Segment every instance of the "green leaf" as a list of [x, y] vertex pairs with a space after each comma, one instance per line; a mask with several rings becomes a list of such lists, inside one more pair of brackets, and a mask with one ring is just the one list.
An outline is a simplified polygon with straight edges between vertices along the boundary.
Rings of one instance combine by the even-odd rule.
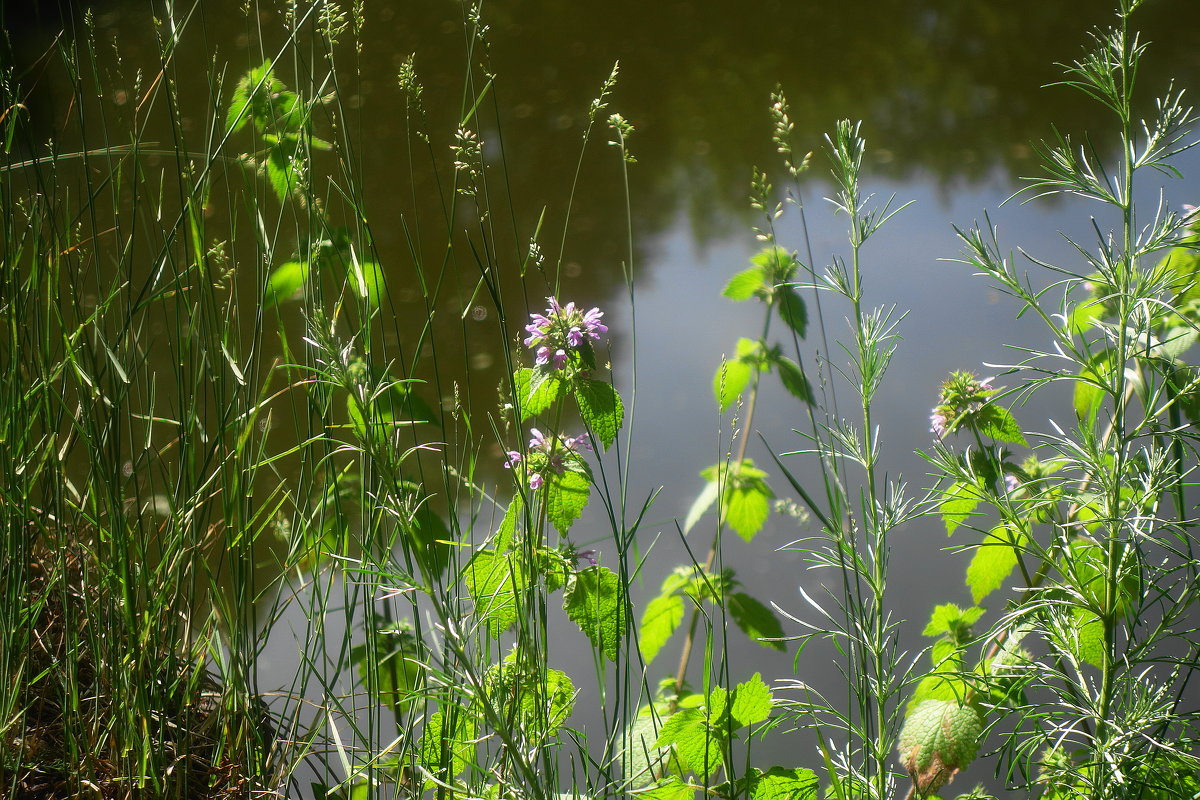
[[645, 662], [649, 664], [677, 629], [682, 621], [684, 614], [683, 598], [675, 594], [657, 596], [647, 604], [639, 628], [639, 648]]
[[786, 651], [786, 644], [781, 641], [768, 641], [764, 639], [777, 639], [784, 636], [782, 625], [770, 608], [744, 592], [735, 592], [729, 598], [727, 609], [736, 624], [750, 639], [758, 642], [763, 646], [782, 651]]
[[1076, 378], [1074, 389], [1074, 408], [1078, 419], [1082, 421], [1094, 421], [1107, 394], [1107, 387], [1111, 378], [1113, 367], [1113, 357], [1111, 351], [1106, 350], [1095, 354], [1091, 357]]
[[391, 447], [394, 435], [398, 427], [420, 424], [437, 424], [437, 417], [429, 406], [418, 396], [411, 391], [411, 381], [396, 381], [378, 390], [373, 396], [362, 402], [353, 394], [347, 393], [346, 404], [347, 416], [356, 435], [364, 444], [372, 442], [379, 447]]
[[523, 421], [548, 409], [566, 395], [567, 386], [564, 381], [540, 368], [534, 369], [524, 368], [514, 373], [514, 387], [519, 406], [520, 418]]
[[370, 308], [377, 308], [383, 297], [386, 290], [386, 280], [381, 266], [376, 261], [366, 261], [362, 262], [352, 261], [348, 281], [356, 296], [364, 299]]
[[524, 728], [545, 737], [554, 734], [569, 717], [573, 709], [576, 693], [573, 684], [564, 672], [544, 667], [522, 665], [515, 657], [515, 653], [505, 658], [502, 663], [491, 666], [485, 674], [484, 685], [489, 700], [500, 708], [501, 717], [515, 719], [515, 728]]
[[677, 777], [673, 776], [659, 786], [637, 794], [638, 800], [693, 800], [696, 794], [696, 788], [686, 783]]
[[725, 412], [745, 390], [756, 370], [750, 365], [738, 360], [724, 361], [714, 376], [713, 385], [714, 394], [721, 412]]
[[774, 364], [778, 369], [781, 382], [786, 390], [796, 398], [807, 404], [812, 404], [813, 400], [812, 390], [807, 378], [799, 366], [792, 360], [784, 356], [779, 356], [774, 359]]
[[[417, 690], [421, 687], [422, 669], [417, 660], [419, 653], [417, 637], [411, 630], [404, 626], [380, 631], [366, 641], [351, 648], [350, 657], [356, 668], [362, 683], [375, 699], [387, 706], [396, 714], [409, 708], [419, 697]], [[382, 617], [371, 615], [371, 624], [384, 625]]]
[[580, 517], [590, 498], [590, 476], [586, 470], [580, 471], [568, 468], [561, 475], [550, 471], [545, 475], [545, 501], [548, 519], [560, 533], [565, 535], [576, 520]]
[[273, 144], [268, 149], [267, 156], [262, 165], [269, 182], [281, 202], [285, 201], [291, 192], [297, 188], [300, 175], [299, 153], [294, 142], [288, 139], [284, 139]]
[[483, 619], [491, 638], [497, 638], [517, 621], [518, 615], [518, 595], [529, 584], [520, 558], [487, 550], [476, 552], [466, 568], [464, 578], [475, 605], [475, 614]]
[[271, 272], [267, 282], [264, 298], [264, 304], [266, 308], [272, 308], [285, 301], [300, 296], [309, 274], [309, 263], [305, 261], [290, 261], [279, 266]]
[[760, 673], [755, 673], [751, 678], [735, 687], [730, 708], [730, 716], [735, 727], [744, 727], [769, 719], [772, 703], [772, 695], [770, 690], [762, 680]]
[[981, 502], [983, 497], [979, 489], [974, 485], [961, 482], [955, 482], [945, 491], [939, 510], [943, 518], [948, 535], [952, 535], [957, 527], [967, 520]]
[[665, 752], [654, 746], [661, 726], [654, 709], [647, 706], [640, 709], [632, 724], [628, 726], [627, 744], [622, 754], [622, 760], [625, 778], [633, 789], [645, 787], [662, 777]]
[[624, 410], [622, 400], [614, 388], [605, 381], [589, 379], [579, 379], [575, 386], [575, 395], [582, 419], [604, 448], [610, 447], [623, 424]]
[[770, 514], [770, 501], [773, 497], [773, 493], [762, 481], [742, 486], [732, 486], [727, 483], [723, 504], [726, 520], [732, 529], [746, 541], [751, 541], [762, 528]]
[[1070, 649], [1080, 661], [1088, 663], [1099, 668], [1103, 666], [1104, 652], [1105, 648], [1103, 623], [1100, 617], [1092, 612], [1081, 608], [1072, 608], [1072, 616], [1074, 637], [1070, 643]]
[[712, 735], [710, 727], [706, 723], [706, 712], [697, 708], [681, 708], [666, 721], [655, 744], [656, 747], [671, 747], [672, 753], [668, 765], [682, 773], [692, 772], [705, 777], [711, 775], [723, 762], [720, 742]]
[[519, 493], [514, 496], [506, 510], [497, 531], [494, 543], [494, 549], [496, 553], [505, 553], [511, 548], [515, 534], [517, 522], [524, 510], [524, 501]]
[[956, 772], [970, 764], [975, 758], [984, 725], [983, 717], [975, 707], [944, 700], [927, 700], [920, 703], [907, 715], [900, 734], [898, 748], [901, 761], [908, 771], [921, 796], [936, 791], [953, 777]]
[[999, 442], [1005, 442], [1027, 447], [1028, 444], [1018, 423], [1010, 411], [1002, 406], [993, 404], [988, 404], [979, 410], [976, 419], [981, 433]]
[[456, 709], [448, 715], [441, 711], [435, 712], [426, 722], [420, 741], [419, 749], [421, 765], [432, 773], [439, 781], [446, 783], [466, 769], [474, 753], [475, 726], [472, 717], [460, 710]]
[[685, 536], [694, 526], [704, 514], [717, 500], [719, 492], [719, 486], [716, 481], [710, 479], [695, 500], [689, 510], [683, 526], [683, 532]]
[[726, 297], [736, 301], [742, 301], [750, 299], [757, 293], [763, 293], [770, 287], [764, 286], [764, 270], [760, 267], [753, 267], [737, 274], [729, 281], [722, 293]]
[[812, 770], [801, 768], [787, 768], [776, 766], [764, 773], [752, 768], [745, 779], [749, 791], [745, 794], [752, 800], [817, 800], [819, 796], [819, 780]]
[[785, 324], [794, 331], [797, 336], [803, 339], [806, 333], [807, 319], [807, 314], [805, 302], [792, 286], [780, 286], [775, 289], [775, 298], [778, 305], [780, 317]]
[[252, 118], [258, 127], [266, 127], [270, 117], [270, 95], [282, 88], [282, 83], [273, 77], [271, 60], [267, 59], [261, 66], [252, 69], [238, 81], [234, 89], [226, 119], [226, 128], [229, 133], [235, 133], [243, 128]]
[[1000, 587], [1009, 576], [1018, 563], [1017, 543], [1008, 527], [1000, 526], [992, 530], [976, 550], [966, 573], [966, 585], [970, 588], [973, 602], [978, 604], [989, 594]]
[[618, 575], [605, 568], [594, 565], [578, 572], [564, 597], [564, 608], [569, 618], [573, 620], [603, 654], [611, 661], [617, 661], [619, 647], [624, 638], [626, 629], [626, 601]]
[[923, 636], [937, 636], [948, 635], [954, 638], [959, 638], [960, 631], [973, 624], [983, 615], [984, 609], [977, 607], [963, 610], [954, 604], [947, 603], [936, 606], [926, 627], [923, 632]]

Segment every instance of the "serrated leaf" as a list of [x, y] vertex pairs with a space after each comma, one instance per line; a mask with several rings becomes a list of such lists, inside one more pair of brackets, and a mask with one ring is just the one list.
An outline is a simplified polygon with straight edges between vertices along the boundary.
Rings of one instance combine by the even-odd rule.
[[775, 296], [781, 320], [802, 339], [805, 337], [807, 324], [807, 314], [805, 302], [792, 286], [780, 286], [775, 289]]
[[639, 800], [694, 800], [696, 789], [679, 778], [672, 776], [662, 784], [646, 791], [638, 793]]
[[784, 635], [782, 625], [771, 609], [746, 593], [736, 591], [728, 599], [727, 610], [737, 626], [752, 640], [764, 646], [781, 651], [786, 651], [786, 644], [781, 641], [768, 641], [764, 639], [778, 639]]
[[781, 382], [786, 390], [793, 396], [807, 404], [812, 404], [813, 400], [811, 387], [801, 368], [792, 360], [784, 356], [779, 356], [773, 361], [778, 369]]
[[272, 144], [268, 149], [266, 159], [262, 162], [262, 166], [273, 189], [281, 202], [285, 201], [289, 195], [298, 186], [299, 168], [297, 160], [297, 151], [294, 143], [286, 139]]
[[1027, 442], [1016, 419], [1008, 409], [996, 404], [988, 404], [978, 411], [976, 418], [981, 433], [996, 441], [1028, 446]]
[[1007, 527], [1001, 526], [992, 530], [976, 550], [966, 573], [966, 585], [970, 588], [974, 604], [978, 603], [1004, 583], [1018, 563], [1017, 543]]
[[770, 689], [761, 679], [761, 673], [755, 673], [750, 679], [737, 685], [733, 692], [733, 698], [730, 704], [730, 716], [735, 727], [744, 727], [769, 719], [772, 703], [772, 695]]
[[719, 484], [714, 480], [710, 479], [690, 507], [683, 526], [683, 533], [686, 535], [713, 504], [717, 500], [719, 492]]
[[917, 705], [906, 717], [899, 738], [898, 751], [902, 762], [916, 785], [917, 791], [923, 796], [938, 789], [950, 780], [956, 773], [974, 760], [984, 726], [982, 717], [976, 708], [953, 701], [927, 700]]
[[268, 279], [264, 296], [264, 307], [272, 308], [283, 302], [299, 296], [305, 285], [309, 274], [309, 263], [305, 261], [289, 261], [272, 270]]
[[724, 412], [735, 403], [737, 399], [745, 390], [755, 372], [753, 366], [738, 360], [724, 361], [714, 376], [713, 383], [713, 391], [721, 412]]
[[770, 514], [770, 501], [773, 497], [771, 490], [760, 480], [747, 485], [735, 486], [731, 482], [727, 482], [722, 502], [725, 518], [730, 527], [746, 541], [751, 541], [764, 525]]
[[645, 662], [649, 664], [677, 629], [682, 621], [684, 614], [683, 598], [675, 594], [657, 596], [647, 604], [639, 628], [639, 648]]
[[570, 678], [560, 670], [519, 663], [511, 653], [502, 663], [494, 665], [487, 670], [484, 680], [485, 690], [490, 701], [499, 708], [503, 717], [515, 720], [517, 729], [523, 728], [540, 736], [552, 736], [569, 717], [573, 709], [576, 693]]
[[655, 746], [661, 725], [650, 707], [643, 707], [628, 728], [622, 758], [624, 776], [632, 788], [637, 789], [648, 785], [663, 776], [663, 762], [667, 753]]
[[1092, 356], [1081, 370], [1075, 381], [1073, 403], [1078, 420], [1090, 422], [1094, 420], [1107, 394], [1105, 388], [1110, 380], [1113, 367], [1112, 362], [1112, 355], [1110, 351], [1102, 351]]
[[748, 790], [747, 795], [752, 800], [817, 800], [819, 793], [819, 780], [812, 770], [801, 768], [786, 768], [777, 765], [765, 773], [753, 768], [746, 778]]
[[764, 270], [760, 267], [753, 267], [737, 274], [727, 283], [722, 293], [725, 297], [737, 301], [747, 300], [770, 287], [764, 286]]
[[939, 510], [943, 518], [946, 529], [948, 535], [952, 535], [957, 528], [970, 517], [982, 500], [982, 495], [976, 486], [962, 482], [955, 482], [945, 491]]
[[620, 643], [624, 640], [626, 626], [626, 601], [618, 575], [607, 569], [599, 566], [592, 566], [578, 572], [564, 597], [564, 609], [567, 614], [610, 661], [617, 661]]
[[476, 552], [465, 569], [464, 578], [475, 605], [475, 614], [483, 620], [490, 635], [495, 639], [515, 623], [518, 617], [518, 595], [528, 584], [520, 558], [488, 550]]
[[410, 523], [406, 528], [409, 538], [409, 544], [412, 552], [425, 566], [432, 575], [439, 576], [444, 572], [449, 562], [452, 536], [451, 532], [441, 517], [426, 504], [422, 504], [413, 514]]
[[506, 553], [512, 546], [515, 535], [517, 522], [524, 510], [524, 502], [521, 495], [517, 494], [513, 498], [508, 506], [497, 530], [496, 536], [493, 544], [495, 552], [501, 554]]
[[947, 635], [954, 636], [959, 629], [965, 626], [970, 626], [982, 616], [984, 609], [977, 607], [962, 609], [954, 604], [949, 603], [936, 606], [931, 615], [930, 621], [923, 631], [923, 636], [936, 636]]
[[610, 384], [604, 381], [589, 379], [580, 379], [575, 384], [575, 395], [582, 419], [604, 448], [610, 447], [623, 424], [624, 410], [620, 396]]
[[470, 716], [462, 711], [457, 710], [448, 716], [442, 711], [435, 712], [427, 720], [420, 740], [419, 749], [421, 765], [445, 784], [468, 767], [475, 746], [471, 742], [475, 734], [474, 722]]
[[519, 406], [521, 420], [523, 421], [548, 409], [566, 394], [567, 386], [564, 381], [540, 368], [536, 370], [525, 368], [514, 373], [514, 389]]
[[268, 59], [260, 66], [252, 69], [237, 82], [232, 96], [226, 119], [226, 128], [229, 133], [235, 133], [243, 128], [252, 119], [261, 127], [265, 127], [269, 120], [271, 94], [283, 86], [271, 73], [273, 63]]
[[1103, 664], [1105, 644], [1103, 623], [1099, 616], [1090, 611], [1080, 608], [1073, 608], [1072, 613], [1074, 628], [1074, 636], [1071, 642], [1071, 649], [1079, 660], [1100, 668]]
[[1161, 340], [1156, 341], [1151, 348], [1150, 354], [1154, 357], [1172, 361], [1182, 357], [1197, 341], [1198, 333], [1193, 327], [1186, 325], [1169, 327], [1163, 334]]
[[576, 520], [580, 517], [590, 498], [590, 481], [588, 472], [569, 469], [560, 474], [550, 472], [545, 477], [545, 504], [548, 519], [560, 533], [565, 535]]
[[692, 772], [705, 777], [711, 775], [722, 763], [723, 759], [719, 741], [711, 734], [711, 730], [706, 723], [706, 712], [695, 708], [681, 708], [666, 721], [656, 742], [656, 747], [670, 747], [672, 751], [669, 765], [681, 773]]

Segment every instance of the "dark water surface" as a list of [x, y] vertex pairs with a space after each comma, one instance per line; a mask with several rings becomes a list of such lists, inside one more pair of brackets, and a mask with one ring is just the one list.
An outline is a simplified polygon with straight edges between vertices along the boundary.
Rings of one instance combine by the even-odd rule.
[[[770, 140], [769, 93], [778, 84], [788, 93], [798, 146], [820, 151], [823, 135], [841, 118], [861, 119], [868, 145], [866, 191], [912, 203], [864, 250], [868, 302], [909, 311], [879, 409], [886, 472], [917, 489], [930, 483], [916, 449], [929, 446], [928, 418], [940, 381], [952, 368], [997, 373], [985, 365], [1019, 360], [1005, 345], [1041, 346], [1047, 338], [1032, 320], [1014, 321], [1016, 307], [959, 264], [951, 223], [967, 226], [990, 210], [1004, 244], [1065, 265], [1078, 265], [1060, 231], [1087, 240], [1093, 206], [1066, 201], [998, 206], [1038, 170], [1031, 143], [1051, 135], [1053, 124], [1112, 151], [1112, 122], [1097, 105], [1062, 87], [1040, 88], [1061, 76], [1054, 63], [1079, 56], [1089, 27], [1112, 20], [1107, 3], [1045, 2], [617, 2], [599, 4], [508, 0], [484, 4], [494, 82], [479, 131], [489, 160], [504, 167], [511, 218], [498, 227], [509, 267], [545, 212], [543, 248], [555, 257], [589, 103], [618, 59], [621, 77], [610, 107], [634, 124], [630, 189], [636, 297], [636, 331], [621, 276], [628, 252], [621, 168], [603, 130], [584, 157], [565, 249], [563, 297], [606, 310], [618, 389], [632, 402], [634, 356], [637, 368], [631, 496], [636, 502], [663, 486], [644, 528], [646, 549], [658, 533], [638, 596], [649, 596], [670, 567], [688, 558], [674, 526], [702, 485], [698, 471], [722, 458], [729, 444], [710, 391], [713, 372], [740, 336], [758, 335], [758, 310], [721, 299], [723, 283], [757, 250], [747, 198], [753, 165], [781, 174]], [[463, 96], [464, 8], [455, 2], [369, 2], [360, 62], [345, 57], [337, 89], [349, 116], [340, 122], [356, 148], [377, 254], [387, 273], [398, 353], [417, 339], [426, 311], [412, 277], [407, 227], [437, 228], [443, 209], [436, 199], [447, 176], [410, 162], [395, 71], [411, 52], [423, 84], [432, 149], [447, 154]], [[449, 289], [439, 304], [440, 391], [448, 397], [453, 380], [475, 388], [470, 402], [480, 419], [494, 407], [504, 357], [524, 321], [512, 320], [503, 336], [474, 291], [478, 270], [466, 251], [454, 255]], [[919, 633], [933, 603], [970, 601], [961, 577], [969, 555], [950, 553], [938, 520], [899, 531], [893, 542], [893, 595], [911, 654], [922, 646]], [[180, 57], [190, 61], [181, 91], [203, 98], [215, 66], [230, 64], [222, 86], [260, 59], [259, 32], [269, 48], [283, 41], [278, 12], [264, 9], [249, 22], [235, 2], [196, 3]], [[774, 550], [809, 531], [779, 516], [752, 546], [730, 543], [724, 560], [756, 595], [798, 615], [807, 615], [796, 588], [819, 594], [820, 575], [808, 571], [800, 554]], [[1200, 87], [1200, 3], [1156, 0], [1138, 16], [1152, 44], [1140, 78], [1148, 100], [1174, 76], [1179, 87]], [[98, 38], [119, 40], [125, 72], [155, 64], [158, 51], [144, 2], [95, 3]], [[819, 151], [803, 189], [816, 264], [847, 253], [844, 223], [823, 204], [825, 163]], [[759, 403], [754, 424], [775, 450], [797, 449], [804, 414], [783, 392], [768, 387]], [[20, 64], [36, 64], [57, 21], [51, 10], [5, 5]], [[791, 657], [749, 644], [733, 652], [733, 676], [791, 677]], [[590, 658], [577, 631], [563, 630], [563, 665], [582, 687], [575, 724], [587, 724]], [[799, 735], [774, 737], [759, 754], [762, 763], [817, 764], [809, 738]], [[62, 130], [61, 88], [49, 74], [38, 88], [33, 114], [48, 138]], [[1181, 160], [1187, 178], [1163, 184], [1164, 203], [1200, 203], [1200, 158]], [[1041, 431], [1072, 413], [1065, 395], [1016, 411], [1027, 427]], [[799, 664], [795, 676], [827, 689], [837, 685], [837, 674], [825, 654]], [[580, 545], [605, 549], [603, 523], [594, 507], [571, 535]], [[266, 675], [292, 668], [294, 643], [274, 643], [265, 656]], [[780, 244], [804, 252], [803, 234], [793, 213], [782, 220]], [[829, 337], [849, 337], [843, 309], [825, 308]], [[674, 641], [652, 666], [652, 681], [674, 666]], [[499, 445], [483, 479], [503, 482]], [[801, 456], [791, 458], [798, 475], [816, 485], [817, 477]], [[711, 529], [695, 533], [689, 545], [702, 558]], [[961, 792], [987, 773], [977, 769], [953, 786]], [[526, 302], [540, 311], [545, 293], [534, 284]], [[446, 372], [456, 358], [466, 373]], [[768, 461], [757, 441], [750, 453]]]

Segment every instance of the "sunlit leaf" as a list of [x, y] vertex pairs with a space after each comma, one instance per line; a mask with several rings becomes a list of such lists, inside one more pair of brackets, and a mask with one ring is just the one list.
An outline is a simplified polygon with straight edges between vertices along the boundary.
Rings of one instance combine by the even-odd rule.
[[1023, 446], [1029, 446], [1018, 423], [1010, 411], [1002, 406], [994, 404], [987, 404], [977, 413], [976, 418], [981, 433], [999, 442], [1011, 443]]
[[784, 636], [782, 625], [772, 610], [756, 599], [743, 592], [734, 592], [728, 598], [727, 610], [737, 626], [752, 640], [764, 646], [781, 651], [786, 650], [786, 644], [781, 641], [770, 641]]
[[755, 296], [756, 292], [761, 292], [765, 291], [763, 270], [759, 267], [753, 267], [737, 274], [730, 280], [722, 292], [724, 296], [736, 301], [743, 301]]
[[280, 303], [300, 296], [309, 275], [309, 263], [305, 261], [289, 261], [272, 270], [269, 276], [264, 297], [265, 307], [271, 308], [276, 306]]
[[639, 629], [639, 648], [645, 662], [649, 664], [677, 629], [682, 621], [684, 614], [683, 598], [676, 594], [655, 596], [646, 606]]
[[955, 481], [945, 492], [939, 508], [948, 535], [953, 534], [956, 528], [968, 519], [983, 499], [981, 492], [975, 485]]
[[623, 423], [624, 411], [622, 400], [612, 385], [605, 381], [590, 379], [581, 379], [576, 382], [575, 395], [582, 419], [604, 448], [610, 447]]
[[587, 472], [568, 469], [560, 474], [552, 472], [545, 476], [545, 504], [548, 519], [560, 533], [565, 535], [576, 520], [580, 517], [590, 498], [590, 481]]
[[569, 618], [573, 620], [603, 654], [611, 661], [617, 661], [620, 646], [625, 637], [626, 619], [626, 601], [619, 577], [610, 570], [599, 566], [593, 566], [580, 571], [576, 575], [564, 598], [564, 608]]
[[1011, 531], [1007, 527], [1001, 526], [992, 530], [976, 550], [966, 573], [966, 584], [970, 589], [974, 603], [978, 603], [1003, 584], [1018, 564], [1017, 542], [1013, 538]]

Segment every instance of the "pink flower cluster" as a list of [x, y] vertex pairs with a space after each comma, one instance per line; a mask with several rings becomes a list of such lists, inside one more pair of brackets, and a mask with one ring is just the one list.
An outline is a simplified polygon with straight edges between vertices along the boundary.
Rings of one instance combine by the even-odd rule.
[[996, 390], [992, 384], [993, 378], [978, 379], [970, 372], [953, 372], [942, 386], [939, 398], [939, 404], [932, 410], [930, 431], [939, 439], [944, 438], [946, 434], [956, 431], [963, 421], [980, 410], [984, 404]]
[[534, 491], [544, 485], [543, 473], [548, 470], [560, 475], [564, 471], [566, 458], [577, 457], [581, 450], [592, 451], [592, 446], [586, 433], [572, 437], [560, 436], [556, 439], [548, 437], [534, 427], [531, 431], [528, 456], [523, 456], [521, 452], [516, 450], [508, 451], [504, 467], [511, 468], [525, 461], [528, 469], [532, 470], [529, 474], [529, 487]]
[[532, 314], [530, 323], [524, 328], [530, 335], [524, 340], [524, 344], [535, 351], [535, 363], [539, 366], [550, 364], [553, 370], [560, 370], [567, 364], [570, 350], [578, 350], [589, 339], [599, 339], [600, 335], [609, 329], [601, 320], [603, 313], [596, 307], [585, 312], [575, 306], [574, 301], [561, 306], [555, 297], [548, 297], [549, 307], [544, 314]]

